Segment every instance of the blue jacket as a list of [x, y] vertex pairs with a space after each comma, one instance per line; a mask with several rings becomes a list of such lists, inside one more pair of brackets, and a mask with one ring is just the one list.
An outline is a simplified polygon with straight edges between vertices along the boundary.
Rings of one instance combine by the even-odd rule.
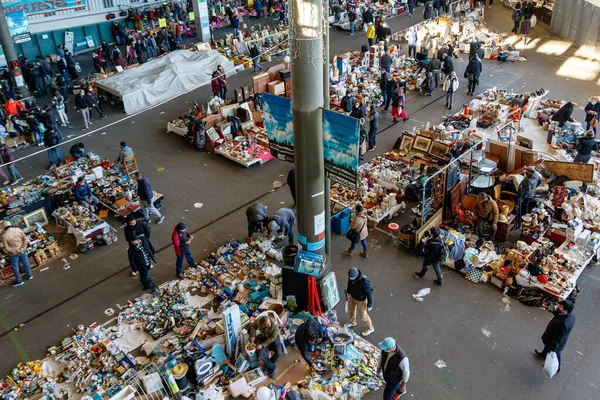
[[153, 198], [152, 189], [149, 181], [145, 176], [143, 177], [138, 182], [138, 196], [139, 196], [141, 200], [151, 202]]
[[80, 200], [85, 200], [91, 197], [92, 193], [90, 188], [86, 182], [85, 181], [82, 185], [78, 184], [76, 186], [74, 190], [74, 194], [77, 199]]
[[349, 278], [346, 291], [354, 300], [358, 301], [362, 301], [367, 300], [367, 307], [372, 307], [372, 291], [369, 280], [365, 277], [359, 269], [359, 275], [355, 280], [350, 280]]
[[289, 232], [296, 223], [296, 217], [294, 213], [291, 209], [286, 208], [282, 208], [277, 210], [272, 218], [281, 228], [283, 234], [288, 234]]
[[315, 333], [316, 337], [316, 343], [320, 342], [327, 337], [327, 329], [326, 325], [321, 324], [314, 319], [310, 319], [310, 320], [302, 324], [297, 330], [295, 334], [295, 340], [296, 344], [304, 359], [308, 364], [310, 366], [314, 365], [308, 354], [310, 350], [311, 351], [315, 352], [315, 343], [312, 344], [308, 342], [306, 337], [309, 332]]

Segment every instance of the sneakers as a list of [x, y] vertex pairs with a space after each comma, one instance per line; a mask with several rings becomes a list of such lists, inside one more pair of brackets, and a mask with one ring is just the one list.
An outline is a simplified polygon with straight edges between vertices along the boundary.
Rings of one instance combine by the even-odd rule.
[[351, 328], [356, 326], [358, 324], [354, 323], [351, 323], [349, 322], [345, 324], [344, 327]]
[[365, 337], [370, 335], [370, 334], [374, 332], [374, 329], [369, 329], [367, 330], [363, 332], [362, 331], [362, 336], [366, 336]]
[[419, 279], [424, 278], [422, 277], [424, 276], [419, 273], [415, 272], [414, 275], [416, 279]]
[[105, 116], [104, 114], [101, 119], [103, 119], [107, 118], [106, 114]]
[[545, 356], [544, 356], [543, 352], [541, 352], [536, 349], [535, 348], [534, 352], [537, 357], [543, 360], [545, 360]]
[[149, 269], [153, 269], [155, 267], [151, 264]]
[[14, 287], [18, 287], [23, 285], [24, 284], [21, 280], [21, 282], [16, 282], [12, 283], [12, 285], [10, 286]]
[[20, 177], [16, 179], [14, 183], [16, 184], [17, 183], [24, 179], [23, 177]]
[[438, 279], [434, 280], [434, 283], [440, 286], [444, 285], [443, 284], [442, 280]]
[[348, 256], [352, 256], [352, 250], [348, 249], [344, 251], [344, 254]]
[[2, 184], [6, 186], [7, 185], [11, 182], [7, 180], [2, 183]]
[[160, 224], [164, 221], [165, 217], [163, 216], [162, 216], [157, 220], [157, 224]]
[[32, 280], [33, 278], [33, 276], [31, 275], [27, 276], [26, 277], [27, 280]]
[[131, 275], [134, 277], [138, 276], [138, 273], [134, 271], [132, 271]]

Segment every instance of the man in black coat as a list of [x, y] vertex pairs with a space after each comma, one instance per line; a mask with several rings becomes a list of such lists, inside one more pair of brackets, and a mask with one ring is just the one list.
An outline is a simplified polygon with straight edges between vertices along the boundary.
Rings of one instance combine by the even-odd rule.
[[453, 62], [451, 57], [449, 57], [447, 53], [442, 55], [442, 63], [443, 61], [442, 71], [446, 76], [450, 75], [450, 73], [454, 71], [454, 67]]
[[374, 331], [374, 327], [368, 313], [372, 308], [372, 291], [369, 280], [357, 268], [353, 267], [348, 272], [348, 278], [349, 278], [346, 291], [346, 296], [348, 303], [348, 309], [350, 320], [346, 325], [346, 327], [353, 327], [357, 325], [356, 310], [358, 308], [361, 318], [366, 324], [367, 330], [362, 333], [363, 336], [368, 336]]
[[408, 8], [409, 17], [412, 17], [414, 13], [415, 6], [416, 0], [407, 0], [407, 4]]
[[471, 58], [467, 67], [464, 74], [464, 78], [468, 78], [469, 83], [468, 86], [468, 94], [473, 96], [476, 87], [479, 83], [480, 76], [482, 71], [482, 65], [481, 61], [477, 55], [478, 54], [474, 54], [472, 58]]
[[535, 349], [535, 354], [542, 359], [545, 360], [547, 354], [551, 351], [555, 352], [557, 356], [559, 364], [558, 372], [560, 372], [561, 358], [561, 353], [567, 342], [570, 334], [575, 324], [576, 319], [573, 313], [574, 303], [568, 300], [564, 300], [556, 305], [556, 309], [552, 312], [555, 316], [548, 324], [545, 331], [541, 337], [544, 344], [544, 348], [541, 352]]
[[129, 242], [130, 245], [128, 249], [128, 256], [131, 267], [133, 271], [139, 273], [140, 280], [145, 290], [154, 288], [156, 285], [148, 275], [148, 271], [152, 268], [151, 261], [155, 261], [154, 256], [146, 241], [138, 239], [135, 239]]
[[364, 11], [362, 16], [363, 22], [363, 23], [368, 25], [369, 22], [374, 23], [374, 18], [372, 10], [370, 6], [369, 5], [365, 11]]
[[430, 237], [425, 246], [424, 256], [425, 256], [421, 272], [415, 273], [415, 278], [423, 278], [427, 272], [429, 266], [433, 266], [438, 279], [433, 282], [441, 286], [442, 282], [441, 263], [446, 260], [442, 260], [443, 256], [443, 244], [439, 228], [435, 227], [430, 230]]
[[347, 113], [350, 113], [354, 104], [354, 98], [349, 90], [347, 90], [345, 95], [341, 100], [341, 106], [343, 110]]
[[308, 353], [316, 351], [316, 345], [320, 343], [327, 338], [327, 326], [318, 322], [316, 319], [310, 319], [299, 326], [295, 334], [295, 342], [304, 359], [311, 368], [312, 368], [314, 364]]
[[395, 80], [391, 74], [388, 74], [388, 76], [386, 88], [386, 97], [387, 95], [385, 106], [383, 112], [387, 112], [391, 103], [393, 95], [394, 92], [398, 89], [398, 85], [396, 80]]
[[287, 183], [290, 189], [290, 192], [294, 202], [294, 207], [296, 207], [296, 176], [295, 169], [291, 169], [288, 174], [287, 179]]

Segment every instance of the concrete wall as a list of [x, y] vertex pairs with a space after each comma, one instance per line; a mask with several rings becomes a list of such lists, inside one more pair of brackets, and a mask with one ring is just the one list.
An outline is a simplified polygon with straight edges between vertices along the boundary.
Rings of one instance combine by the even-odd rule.
[[584, 48], [589, 51], [600, 54], [600, 5], [595, 5], [600, 1], [592, 0], [594, 4], [585, 0], [555, 0], [555, 4], [552, 17], [550, 28], [561, 36]]

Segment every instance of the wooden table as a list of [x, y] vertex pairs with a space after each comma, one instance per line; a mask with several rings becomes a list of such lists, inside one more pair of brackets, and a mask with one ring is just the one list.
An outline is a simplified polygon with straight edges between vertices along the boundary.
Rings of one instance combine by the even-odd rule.
[[508, 221], [506, 222], [502, 222], [498, 221], [497, 226], [497, 231], [495, 237], [495, 239], [501, 242], [506, 242], [516, 224], [517, 219], [515, 214], [511, 214], [507, 217]]

